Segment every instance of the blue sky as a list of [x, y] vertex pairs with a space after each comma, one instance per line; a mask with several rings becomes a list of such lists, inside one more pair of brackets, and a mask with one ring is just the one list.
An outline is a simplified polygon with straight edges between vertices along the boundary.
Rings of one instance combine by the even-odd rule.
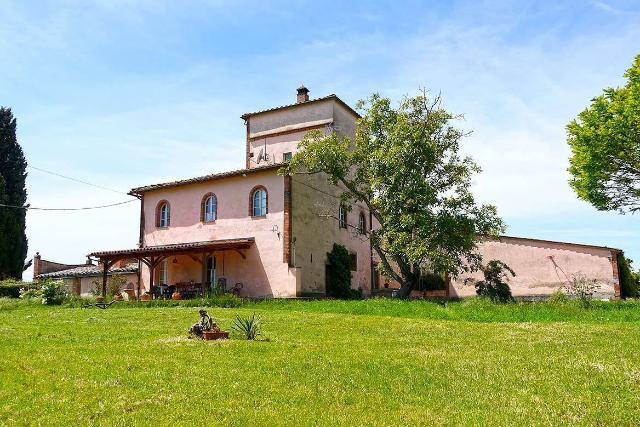
[[[603, 87], [623, 84], [622, 74], [640, 51], [640, 2], [630, 0], [394, 2], [249, 2], [217, 0], [182, 2], [154, 0], [134, 2], [116, 0], [29, 2], [0, 0], [0, 105], [11, 106], [18, 119], [18, 136], [31, 165], [125, 191], [135, 186], [243, 167], [244, 131], [241, 113], [293, 102], [296, 88], [303, 82], [315, 97], [335, 93], [351, 104], [375, 91], [396, 100], [423, 87], [442, 93], [447, 109], [466, 114], [461, 126], [474, 132], [465, 142], [464, 152], [473, 156], [485, 170], [473, 182], [478, 200], [496, 204], [512, 235], [621, 247], [640, 264], [639, 217], [598, 211], [576, 198], [567, 183], [568, 150], [564, 127]], [[29, 257], [39, 250], [45, 259], [81, 263], [86, 252], [136, 246], [139, 207], [135, 204], [87, 212], [28, 212]], [[120, 202], [127, 197], [30, 170], [28, 180], [29, 201], [33, 206], [71, 207]]]

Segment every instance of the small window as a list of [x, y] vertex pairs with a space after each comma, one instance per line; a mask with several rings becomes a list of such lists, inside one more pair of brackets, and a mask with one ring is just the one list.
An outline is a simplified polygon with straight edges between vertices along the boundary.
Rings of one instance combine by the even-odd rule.
[[292, 156], [292, 152], [285, 152], [287, 153], [283, 153], [283, 162], [287, 162], [291, 160]]
[[252, 194], [252, 216], [257, 217], [266, 216], [267, 212], [267, 191], [263, 188], [257, 188]]
[[359, 217], [358, 226], [358, 233], [363, 235], [366, 234], [366, 222], [365, 218], [364, 213], [360, 213]]
[[168, 281], [168, 264], [166, 260], [164, 260], [158, 265], [157, 282], [160, 285], [167, 285]]
[[217, 218], [217, 197], [213, 194], [209, 194], [204, 197], [202, 210], [203, 214], [203, 219], [202, 217], [203, 222], [214, 222]]
[[351, 271], [357, 271], [357, 253], [350, 253], [350, 267]]
[[347, 208], [342, 205], [340, 205], [339, 210], [339, 214], [338, 218], [339, 222], [339, 228], [343, 228], [346, 229], [347, 227], [347, 214], [346, 209]]
[[157, 227], [169, 227], [170, 223], [170, 207], [168, 202], [163, 201], [158, 205], [157, 214], [156, 212], [157, 218]]

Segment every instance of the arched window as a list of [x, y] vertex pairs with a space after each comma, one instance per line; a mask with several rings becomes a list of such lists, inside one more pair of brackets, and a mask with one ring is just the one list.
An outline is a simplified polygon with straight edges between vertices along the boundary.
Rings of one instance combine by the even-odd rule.
[[257, 187], [251, 194], [251, 215], [255, 217], [266, 216], [267, 212], [267, 193], [265, 187]]
[[359, 217], [358, 226], [358, 233], [363, 235], [366, 234], [366, 222], [364, 213], [360, 213]]
[[217, 199], [214, 193], [207, 193], [203, 198], [201, 212], [202, 212], [202, 216], [201, 220], [204, 222], [214, 222], [217, 218]]
[[339, 223], [339, 228], [347, 228], [347, 211], [345, 206], [341, 204], [339, 208], [339, 213], [338, 217]]
[[156, 223], [157, 227], [169, 227], [170, 223], [170, 206], [168, 202], [163, 200], [164, 201], [159, 202], [157, 207], [156, 216]]

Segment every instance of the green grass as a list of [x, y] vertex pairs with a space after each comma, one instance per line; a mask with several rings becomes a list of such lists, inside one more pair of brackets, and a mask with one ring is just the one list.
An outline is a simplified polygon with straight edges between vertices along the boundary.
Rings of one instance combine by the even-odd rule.
[[571, 304], [517, 304], [498, 306], [475, 300], [443, 305], [419, 301], [266, 301], [235, 308], [209, 308], [223, 328], [229, 329], [236, 315], [249, 316], [255, 312], [264, 320], [263, 341], [245, 341], [232, 331], [232, 341], [206, 342], [185, 339], [187, 328], [198, 319], [196, 307], [142, 308], [122, 303], [107, 310], [55, 307], [0, 299], [0, 424], [128, 425], [132, 424], [259, 425], [460, 425], [639, 425], [640, 416], [640, 306], [635, 302], [598, 303], [588, 311]]

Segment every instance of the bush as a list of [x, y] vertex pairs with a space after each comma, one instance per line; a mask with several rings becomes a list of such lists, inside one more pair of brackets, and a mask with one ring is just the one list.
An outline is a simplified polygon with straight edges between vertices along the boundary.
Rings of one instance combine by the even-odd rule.
[[563, 289], [557, 289], [557, 290], [553, 292], [550, 296], [548, 300], [549, 303], [554, 304], [566, 304], [569, 300], [569, 299], [566, 294], [561, 290]]
[[33, 282], [25, 282], [11, 279], [8, 279], [0, 281], [0, 297], [19, 298], [21, 297], [21, 290], [25, 289], [25, 290], [38, 288], [38, 284]]
[[42, 296], [42, 304], [47, 305], [59, 305], [63, 303], [68, 296], [66, 289], [63, 283], [64, 282], [48, 279], [43, 282], [41, 286]]
[[328, 271], [326, 295], [330, 297], [342, 299], [357, 299], [362, 298], [362, 291], [351, 289], [351, 267], [352, 262], [350, 254], [344, 246], [334, 243], [332, 251], [327, 253]]
[[418, 289], [415, 290], [423, 291], [446, 290], [447, 288], [447, 283], [443, 275], [436, 273], [430, 272], [426, 272], [421, 274], [418, 285]]
[[482, 271], [485, 279], [475, 282], [476, 293], [480, 296], [488, 297], [491, 301], [495, 302], [504, 303], [513, 301], [513, 299], [509, 285], [504, 281], [508, 278], [508, 274], [515, 278], [515, 272], [506, 264], [498, 260], [493, 260], [488, 262], [486, 266], [482, 267]]
[[[106, 292], [108, 297], [112, 297], [118, 294], [123, 290], [127, 283], [127, 278], [124, 275], [116, 274], [107, 277], [107, 283]], [[92, 281], [93, 287], [91, 291], [92, 295], [97, 296], [102, 295], [102, 281], [95, 280]]]
[[573, 276], [565, 287], [566, 292], [572, 297], [576, 299], [583, 308], [589, 308], [592, 302], [593, 296], [600, 287], [595, 279], [588, 279], [583, 276]]
[[638, 276], [633, 273], [631, 269], [632, 261], [625, 257], [622, 253], [618, 253], [617, 258], [619, 270], [619, 278], [622, 298], [638, 298]]

